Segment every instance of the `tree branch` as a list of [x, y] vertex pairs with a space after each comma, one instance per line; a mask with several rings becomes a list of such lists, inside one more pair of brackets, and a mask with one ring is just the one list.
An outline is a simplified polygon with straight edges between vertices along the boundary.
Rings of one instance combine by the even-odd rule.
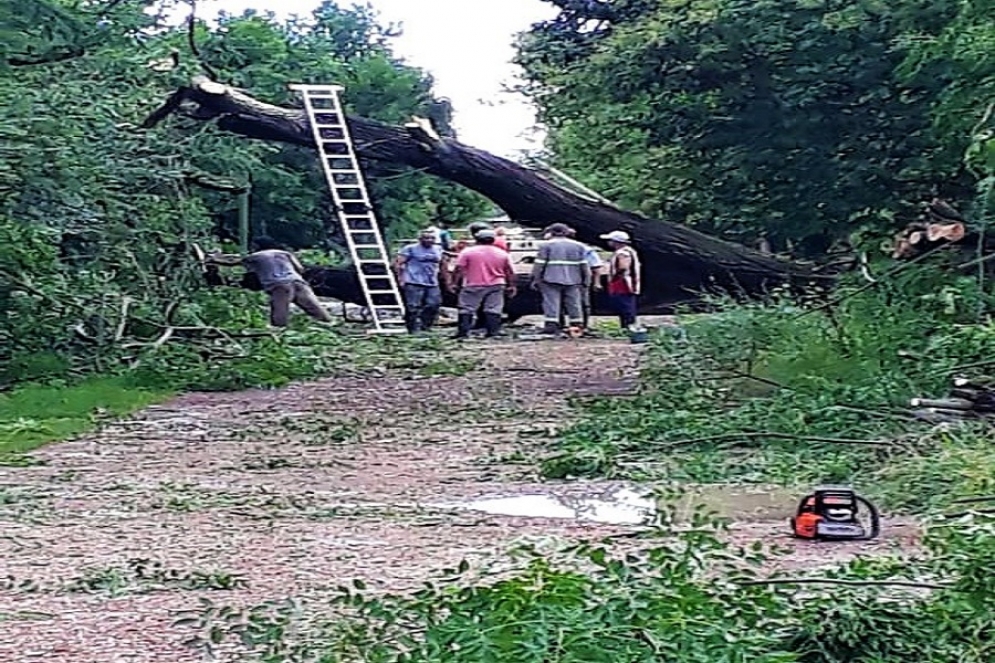
[[747, 439], [765, 438], [796, 441], [855, 445], [878, 446], [894, 446], [895, 441], [879, 440], [867, 440], [848, 438], [838, 438], [797, 435], [779, 432], [760, 431], [758, 432], [748, 432], [732, 433], [689, 439], [679, 440], [674, 442], [654, 444], [650, 446], [658, 446], [668, 449], [684, 446], [690, 446], [703, 443], [733, 441]]
[[187, 22], [187, 39], [190, 50], [201, 67], [206, 73], [211, 80], [218, 81], [219, 77], [216, 71], [207, 63], [198, 47], [196, 43], [196, 20], [197, 0], [188, 0], [191, 6], [191, 10]]
[[736, 584], [743, 586], [791, 585], [822, 584], [861, 587], [902, 587], [939, 590], [953, 588], [955, 583], [932, 583], [896, 580], [850, 580], [826, 578], [772, 578], [774, 579], [751, 580], [736, 581]]
[[81, 57], [86, 53], [85, 48], [81, 45], [75, 45], [62, 49], [53, 49], [41, 54], [34, 56], [12, 56], [7, 59], [7, 63], [12, 67], [19, 67], [34, 66], [58, 63]]

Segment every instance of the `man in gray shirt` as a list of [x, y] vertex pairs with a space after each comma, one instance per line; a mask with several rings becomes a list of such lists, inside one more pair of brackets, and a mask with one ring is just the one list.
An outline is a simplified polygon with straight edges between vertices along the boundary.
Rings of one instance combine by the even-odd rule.
[[247, 271], [254, 274], [269, 297], [270, 319], [272, 325], [278, 327], [286, 327], [289, 321], [291, 303], [296, 304], [309, 315], [318, 320], [326, 322], [330, 321], [330, 316], [317, 299], [314, 293], [303, 277], [303, 267], [292, 253], [281, 249], [275, 241], [268, 237], [259, 237], [254, 242], [255, 251], [244, 258], [237, 256], [210, 256], [209, 261], [214, 263], [231, 265], [241, 263]]
[[566, 310], [570, 327], [582, 327], [584, 320], [582, 301], [583, 291], [590, 286], [592, 270], [587, 257], [587, 247], [569, 237], [571, 229], [563, 223], [555, 223], [546, 229], [545, 236], [549, 239], [539, 247], [532, 272], [533, 287], [539, 290], [543, 298], [544, 334], [558, 334], [560, 330], [560, 319], [561, 307]]
[[406, 313], [406, 327], [410, 334], [429, 329], [435, 324], [442, 301], [439, 273], [443, 252], [442, 247], [435, 244], [436, 236], [432, 230], [423, 230], [419, 235], [419, 242], [403, 247], [396, 258], [395, 265], [396, 274], [403, 291]]

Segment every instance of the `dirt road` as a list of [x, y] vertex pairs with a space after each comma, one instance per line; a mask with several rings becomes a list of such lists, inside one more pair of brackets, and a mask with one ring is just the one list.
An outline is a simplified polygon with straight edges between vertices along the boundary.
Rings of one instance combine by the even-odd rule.
[[[0, 588], [0, 661], [188, 663], [200, 656], [181, 644], [188, 634], [172, 626], [176, 612], [196, 608], [199, 598], [241, 606], [289, 596], [318, 599], [352, 578], [362, 578], [375, 587], [408, 588], [442, 567], [494, 558], [516, 542], [601, 536], [633, 527], [571, 518], [509, 516], [460, 508], [479, 498], [539, 494], [570, 498], [609, 493], [619, 487], [608, 484], [539, 484], [531, 464], [514, 458], [533, 456], [569, 417], [567, 398], [580, 394], [621, 394], [635, 387], [639, 347], [616, 340], [478, 345], [480, 368], [464, 376], [419, 377], [404, 373], [319, 381], [273, 391], [187, 395], [110, 426], [85, 439], [53, 445], [38, 453], [45, 465], [0, 470], [0, 576], [10, 576]], [[790, 557], [803, 564], [846, 558], [869, 547], [850, 543], [832, 548], [801, 547]], [[780, 521], [744, 523], [733, 535], [745, 541], [781, 535], [785, 525]], [[873, 550], [902, 544], [912, 531], [895, 528]]]

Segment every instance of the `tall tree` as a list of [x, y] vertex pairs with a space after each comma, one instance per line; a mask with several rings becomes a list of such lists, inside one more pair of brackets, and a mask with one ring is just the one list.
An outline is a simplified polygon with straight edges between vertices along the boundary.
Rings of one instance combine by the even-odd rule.
[[890, 225], [895, 214], [913, 214], [915, 203], [937, 191], [958, 200], [970, 192], [970, 177], [959, 168], [967, 137], [937, 131], [929, 111], [952, 82], [952, 72], [936, 67], [915, 81], [896, 72], [909, 53], [911, 34], [938, 34], [956, 13], [959, 2], [848, 0], [681, 0], [598, 2], [549, 1], [562, 9], [559, 18], [535, 26], [522, 38], [518, 60], [527, 73], [524, 90], [539, 106], [550, 131], [549, 148], [555, 161], [624, 206], [744, 241], [766, 234], [781, 250], [790, 239], [811, 254], [860, 227]]
[[[326, 3], [308, 20], [282, 22], [252, 14], [223, 17], [218, 24], [164, 22], [158, 10], [176, 2], [129, 1], [26, 0], [0, 3], [0, 103], [5, 111], [0, 117], [0, 364], [0, 380], [96, 366], [103, 349], [114, 344], [120, 321], [163, 321], [167, 311], [193, 324], [213, 315], [210, 309], [189, 303], [202, 281], [188, 247], [194, 241], [210, 244], [217, 233], [232, 237], [236, 218], [232, 191], [251, 181], [253, 217], [266, 220], [272, 233], [298, 247], [326, 244], [326, 228], [332, 228], [322, 176], [310, 150], [240, 141], [210, 125], [190, 120], [153, 133], [143, 132], [134, 122], [184, 80], [207, 69], [223, 80], [267, 91], [291, 104], [285, 83], [339, 81], [348, 85], [347, 105], [384, 120], [400, 121], [414, 114], [434, 116], [445, 131], [447, 106], [432, 96], [430, 77], [392, 56], [372, 15]], [[419, 173], [380, 169], [372, 177], [373, 197], [392, 233], [404, 234], [439, 217], [468, 221], [486, 207], [481, 198]]]

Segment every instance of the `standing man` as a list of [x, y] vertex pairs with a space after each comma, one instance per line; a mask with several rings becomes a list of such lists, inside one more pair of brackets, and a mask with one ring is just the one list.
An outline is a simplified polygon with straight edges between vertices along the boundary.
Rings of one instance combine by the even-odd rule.
[[582, 301], [584, 290], [590, 287], [591, 271], [587, 257], [587, 247], [569, 237], [572, 229], [561, 223], [555, 223], [547, 228], [543, 235], [549, 239], [539, 247], [532, 272], [532, 285], [542, 294], [544, 322], [542, 334], [558, 334], [560, 330], [560, 319], [561, 307], [566, 310], [569, 326], [580, 327], [584, 324]]
[[412, 334], [431, 328], [435, 323], [442, 300], [439, 279], [440, 267], [443, 255], [443, 249], [436, 244], [436, 234], [431, 228], [420, 232], [418, 242], [402, 248], [395, 261], [395, 269], [403, 294], [406, 312], [405, 321], [408, 332]]
[[[591, 286], [583, 289], [582, 294], [583, 328], [586, 330], [590, 328], [590, 320], [592, 308], [592, 290], [596, 292], [603, 289], [601, 279], [605, 266], [596, 249], [588, 245], [584, 245], [586, 250], [585, 258], [591, 270]], [[576, 232], [572, 227], [569, 238], [575, 238]]]
[[514, 270], [509, 253], [494, 246], [496, 235], [493, 230], [483, 229], [475, 233], [476, 245], [463, 250], [457, 259], [454, 289], [459, 288], [458, 303], [459, 310], [457, 338], [467, 338], [473, 323], [475, 312], [482, 307], [487, 337], [497, 336], [500, 332], [506, 290], [509, 297], [516, 295]]
[[254, 241], [254, 251], [244, 258], [236, 255], [225, 256], [216, 254], [207, 257], [208, 262], [223, 265], [236, 265], [241, 263], [247, 271], [254, 274], [269, 298], [270, 320], [272, 325], [278, 327], [287, 327], [289, 320], [291, 302], [295, 304], [313, 318], [325, 322], [331, 321], [328, 312], [324, 309], [303, 277], [303, 268], [297, 258], [291, 253], [282, 249], [279, 244], [269, 237], [261, 236]]
[[621, 327], [625, 330], [635, 327], [637, 312], [637, 299], [641, 289], [641, 264], [637, 253], [631, 246], [631, 238], [626, 231], [618, 230], [599, 236], [607, 241], [614, 252], [609, 262], [608, 277], [608, 295], [619, 317]]

